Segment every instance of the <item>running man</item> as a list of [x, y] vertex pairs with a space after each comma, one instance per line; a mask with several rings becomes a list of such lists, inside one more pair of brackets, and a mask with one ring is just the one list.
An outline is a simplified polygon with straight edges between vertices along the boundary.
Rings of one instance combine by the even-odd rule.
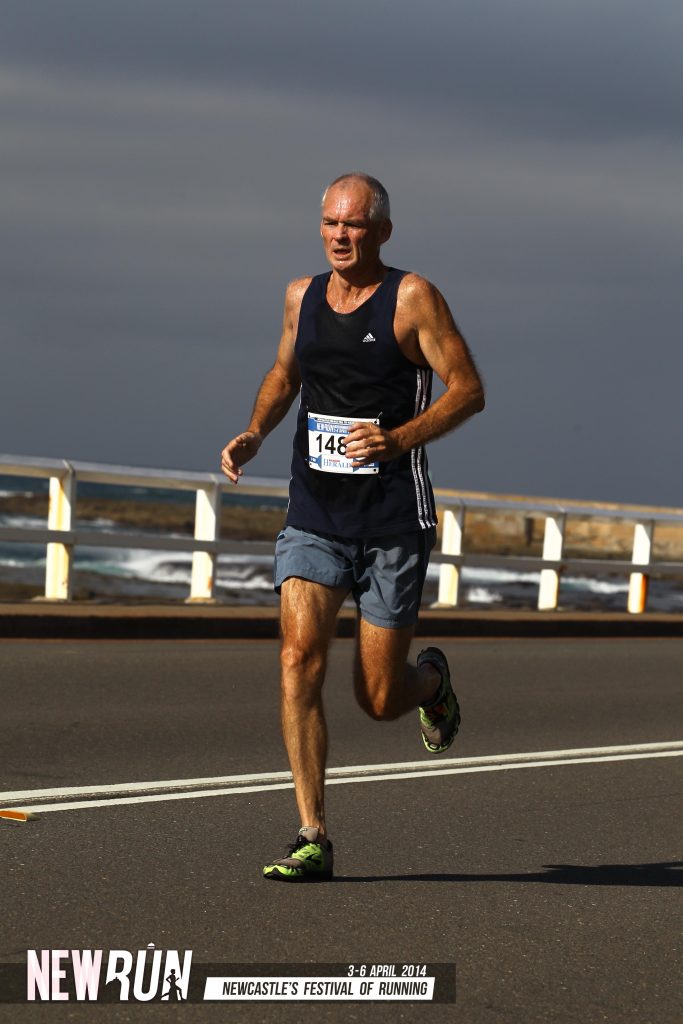
[[[294, 780], [301, 828], [286, 857], [263, 868], [265, 878], [283, 881], [316, 881], [333, 877], [333, 853], [325, 822], [324, 796], [327, 732], [321, 697], [328, 651], [341, 603], [351, 593], [359, 609], [353, 686], [358, 704], [375, 720], [391, 720], [418, 708], [424, 747], [436, 754], [450, 747], [461, 720], [444, 653], [432, 646], [421, 652], [414, 667], [407, 663], [437, 521], [424, 445], [456, 427], [484, 407], [483, 386], [473, 360], [445, 301], [434, 285], [416, 274], [386, 267], [379, 252], [392, 233], [388, 193], [377, 179], [357, 172], [336, 178], [323, 195], [320, 232], [331, 272], [293, 281], [286, 291], [283, 330], [276, 359], [259, 389], [248, 429], [229, 442], [222, 452], [222, 470], [234, 483], [300, 394], [286, 525], [276, 542], [274, 584], [281, 597], [281, 708], [283, 736]], [[445, 383], [446, 391], [430, 406], [432, 371]]]

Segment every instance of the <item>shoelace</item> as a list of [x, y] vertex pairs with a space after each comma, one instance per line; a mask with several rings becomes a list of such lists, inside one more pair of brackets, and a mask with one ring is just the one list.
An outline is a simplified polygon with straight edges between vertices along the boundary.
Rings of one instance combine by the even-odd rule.
[[301, 847], [309, 844], [311, 842], [304, 836], [300, 834], [297, 837], [296, 841], [288, 846], [288, 855], [291, 856], [295, 851]]

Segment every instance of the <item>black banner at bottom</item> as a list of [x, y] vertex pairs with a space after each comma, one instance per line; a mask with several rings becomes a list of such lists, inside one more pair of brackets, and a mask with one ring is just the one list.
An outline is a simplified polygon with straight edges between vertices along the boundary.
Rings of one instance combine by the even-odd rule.
[[182, 969], [177, 958], [167, 974], [168, 964], [146, 955], [146, 951], [90, 951], [45, 950], [29, 952], [28, 963], [0, 963], [0, 1003], [75, 1002], [103, 1003], [160, 1002], [407, 1002], [454, 1003], [456, 999], [456, 969], [454, 963], [351, 963], [297, 964], [193, 963], [191, 951], [186, 951]]

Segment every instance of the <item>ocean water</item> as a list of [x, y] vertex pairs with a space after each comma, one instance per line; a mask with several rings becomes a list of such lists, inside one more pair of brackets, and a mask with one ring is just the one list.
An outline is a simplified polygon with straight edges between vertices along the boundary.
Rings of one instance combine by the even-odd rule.
[[[188, 597], [191, 573], [191, 554], [153, 550], [89, 547], [85, 545], [76, 548], [74, 586], [95, 598], [157, 598], [163, 600], [182, 600]], [[540, 573], [464, 567], [461, 579], [461, 606], [475, 608], [536, 608]], [[226, 603], [245, 605], [276, 604], [278, 599], [272, 588], [272, 556], [227, 554], [218, 558], [215, 596]], [[626, 576], [603, 576], [599, 578], [563, 576], [560, 589], [560, 607], [566, 609], [623, 611], [626, 607], [628, 580]], [[0, 581], [43, 587], [45, 569], [45, 547], [41, 545], [7, 543], [0, 540]], [[185, 502], [192, 507], [194, 503], [194, 492], [163, 491], [138, 487], [116, 487], [83, 483], [79, 488], [79, 495], [90, 497], [119, 497], [124, 500]], [[647, 610], [667, 612], [683, 612], [683, 593], [677, 581], [651, 579]], [[47, 493], [47, 482], [0, 476], [0, 497], [19, 494]], [[284, 499], [246, 495], [230, 491], [225, 500], [248, 511], [250, 507], [283, 507]], [[0, 510], [0, 526], [20, 528], [45, 527], [45, 520], [38, 516], [3, 514]], [[437, 600], [439, 568], [433, 564], [428, 571], [423, 598], [423, 608]], [[85, 530], [129, 531], [131, 527], [119, 527], [110, 520], [103, 518], [78, 525]]]

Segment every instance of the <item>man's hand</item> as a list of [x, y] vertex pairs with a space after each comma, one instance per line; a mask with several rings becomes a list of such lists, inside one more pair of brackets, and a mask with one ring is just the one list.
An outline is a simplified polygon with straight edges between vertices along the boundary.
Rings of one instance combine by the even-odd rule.
[[221, 454], [221, 470], [233, 483], [237, 484], [239, 477], [243, 475], [242, 466], [256, 455], [262, 443], [262, 438], [260, 434], [250, 431], [246, 431], [236, 437], [227, 444]]
[[366, 465], [379, 461], [388, 461], [395, 458], [401, 454], [401, 450], [392, 432], [385, 430], [378, 425], [371, 422], [353, 423], [344, 440], [346, 447], [346, 457], [356, 466]]

